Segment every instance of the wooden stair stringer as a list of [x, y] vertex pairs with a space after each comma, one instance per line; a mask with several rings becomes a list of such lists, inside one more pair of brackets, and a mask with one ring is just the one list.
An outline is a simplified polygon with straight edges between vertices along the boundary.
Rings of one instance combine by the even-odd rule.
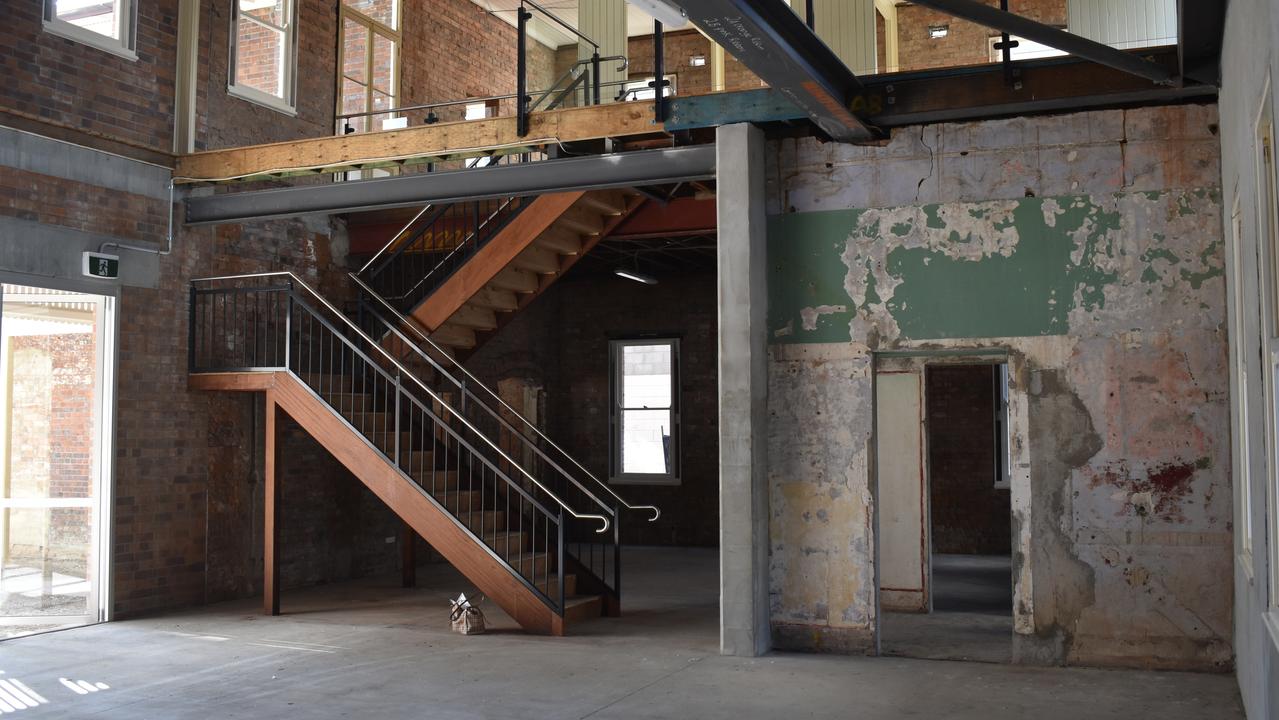
[[552, 610], [483, 545], [475, 540], [453, 517], [360, 437], [351, 431], [331, 408], [289, 373], [275, 372], [271, 388], [267, 389], [269, 403], [274, 402], [340, 462], [395, 513], [479, 589], [529, 632], [557, 635], [564, 635], [564, 619]]
[[580, 199], [585, 191], [573, 191], [540, 195], [517, 213], [515, 217], [423, 301], [417, 305], [410, 314], [421, 326], [432, 332], [441, 326], [474, 295], [480, 291], [561, 216]]
[[600, 242], [610, 236], [615, 229], [645, 203], [649, 198], [638, 194], [627, 198], [624, 211], [617, 215], [606, 217], [602, 231], [598, 235], [582, 236], [582, 245], [580, 251], [574, 255], [562, 256], [560, 271], [555, 275], [544, 275], [539, 277], [539, 286], [536, 292], [517, 295], [517, 308], [512, 312], [496, 311], [496, 328], [476, 331], [475, 345], [459, 353], [459, 359], [464, 360], [480, 348], [529, 304], [542, 294], [574, 265]]

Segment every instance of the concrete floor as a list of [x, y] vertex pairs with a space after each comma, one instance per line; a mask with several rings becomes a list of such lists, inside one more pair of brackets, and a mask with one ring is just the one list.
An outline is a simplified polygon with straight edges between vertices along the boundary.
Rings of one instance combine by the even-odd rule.
[[966, 660], [996, 663], [1011, 663], [1013, 626], [1012, 612], [1011, 559], [1006, 556], [985, 556], [934, 554], [932, 559], [933, 611], [925, 614], [909, 613], [884, 613], [881, 626], [881, 651], [886, 655], [938, 660]]
[[447, 631], [447, 598], [472, 589], [445, 566], [421, 570], [422, 588], [403, 591], [391, 577], [284, 593], [284, 617], [259, 616], [256, 601], [222, 604], [156, 618], [112, 623], [0, 642], [0, 686], [28, 688], [47, 701], [17, 718], [98, 717], [152, 719], [211, 718], [534, 718], [541, 720], [564, 718], [830, 718], [872, 720], [903, 717], [1089, 719], [1158, 717], [1162, 720], [1242, 718], [1233, 676], [1043, 668], [902, 659], [776, 654], [755, 660], [717, 656], [717, 553], [712, 550], [627, 550], [623, 618], [592, 621], [567, 638], [532, 637], [516, 631], [511, 621], [488, 605], [491, 634], [465, 637]]

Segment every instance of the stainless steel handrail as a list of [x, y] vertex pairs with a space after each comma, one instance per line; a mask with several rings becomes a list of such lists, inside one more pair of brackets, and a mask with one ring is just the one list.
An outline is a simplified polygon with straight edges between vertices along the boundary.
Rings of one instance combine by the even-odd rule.
[[290, 271], [269, 272], [199, 278], [191, 279], [192, 283], [275, 277], [288, 277], [339, 318], [360, 338], [372, 346], [399, 371], [411, 379], [434, 400], [450, 411], [468, 429], [484, 440], [505, 462], [516, 468], [531, 482], [544, 492], [573, 517], [579, 519], [599, 520], [603, 525], [596, 533], [604, 533], [610, 528], [610, 520], [605, 516], [577, 512], [557, 495], [535, 478], [440, 396], [433, 391], [419, 378], [405, 367], [376, 341], [369, 337], [352, 321], [300, 278]]
[[368, 261], [362, 266], [358, 272], [362, 273], [366, 270], [375, 262], [393, 245], [397, 243], [404, 234], [434, 206], [433, 204], [427, 204], [402, 228], [393, 235], [391, 240], [385, 245]]
[[[460, 99], [366, 111], [355, 113], [340, 114], [335, 116], [339, 120], [361, 117], [399, 113], [436, 108], [501, 100], [515, 99], [518, 95], [512, 93], [483, 97], [471, 97]], [[618, 70], [625, 70], [629, 64], [628, 58], [624, 56], [608, 56], [600, 59], [601, 62], [624, 61]], [[625, 84], [630, 81], [611, 81], [605, 83], [601, 83], [601, 87]], [[574, 65], [590, 64], [594, 61], [590, 58], [577, 61]], [[530, 96], [540, 93], [546, 93], [554, 90], [554, 86], [547, 90], [528, 92]]]
[[[442, 356], [449, 357], [452, 365], [465, 375], [466, 379], [482, 389], [507, 411], [518, 418], [540, 438], [566, 458], [589, 478], [602, 488], [628, 510], [652, 510], [654, 514], [650, 522], [657, 520], [661, 513], [659, 507], [648, 505], [631, 505], [610, 487], [595, 476], [571, 455], [543, 433], [532, 423], [507, 403], [494, 391], [472, 374], [459, 362], [451, 357], [413, 322], [406, 317], [353, 273], [350, 273], [351, 279], [392, 314], [402, 325], [411, 329], [413, 333], [427, 343]], [[462, 384], [419, 347], [410, 343], [421, 357], [446, 376], [455, 385], [461, 388]]]

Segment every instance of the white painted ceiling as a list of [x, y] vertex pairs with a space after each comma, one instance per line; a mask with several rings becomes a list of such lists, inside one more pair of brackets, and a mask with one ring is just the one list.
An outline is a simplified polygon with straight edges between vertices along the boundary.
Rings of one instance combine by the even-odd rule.
[[[540, 13], [533, 11], [533, 19], [530, 23], [530, 35], [543, 44], [553, 47], [576, 43], [576, 37], [571, 33], [543, 17]], [[578, 0], [539, 0], [538, 4], [573, 27], [577, 27]], [[516, 25], [516, 10], [520, 4], [520, 0], [471, 0], [476, 4], [512, 25]], [[653, 30], [653, 18], [635, 7], [627, 5], [628, 35], [632, 37], [651, 34]]]

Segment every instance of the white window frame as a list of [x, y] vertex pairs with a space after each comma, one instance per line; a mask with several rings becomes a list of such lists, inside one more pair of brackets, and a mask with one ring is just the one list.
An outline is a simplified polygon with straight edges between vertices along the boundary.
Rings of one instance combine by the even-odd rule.
[[118, 38], [114, 38], [79, 26], [57, 17], [56, 5], [58, 0], [44, 0], [43, 29], [48, 33], [88, 45], [131, 61], [137, 61], [136, 46], [136, 16], [137, 8], [135, 0], [115, 0]]
[[1266, 365], [1263, 370], [1266, 401], [1263, 406], [1267, 415], [1266, 491], [1268, 549], [1269, 553], [1268, 572], [1269, 605], [1271, 618], [1279, 623], [1279, 542], [1275, 534], [1279, 532], [1279, 416], [1279, 377], [1275, 377], [1279, 369], [1279, 173], [1279, 160], [1276, 156], [1271, 84], [1268, 78], [1254, 127], [1255, 149], [1257, 242], [1264, 268], [1265, 287], [1260, 289], [1263, 311], [1259, 324]]
[[1234, 459], [1233, 463], [1236, 491], [1239, 500], [1237, 525], [1240, 529], [1239, 563], [1250, 583], [1254, 582], [1253, 553], [1251, 440], [1250, 435], [1251, 404], [1249, 400], [1252, 373], [1248, 369], [1249, 349], [1252, 343], [1247, 333], [1247, 319], [1248, 295], [1245, 291], [1244, 273], [1257, 271], [1258, 263], [1244, 263], [1245, 246], [1242, 215], [1237, 197], [1231, 215], [1232, 270], [1233, 284], [1231, 295], [1234, 313], [1231, 325], [1230, 353], [1233, 361], [1235, 385], [1235, 408]]
[[[298, 53], [297, 24], [298, 0], [284, 0], [286, 21], [283, 28], [253, 17], [241, 10], [240, 0], [234, 0], [229, 33], [228, 94], [251, 103], [257, 104], [287, 115], [296, 116], [296, 72]], [[236, 70], [238, 58], [237, 46], [239, 21], [242, 16], [249, 21], [283, 33], [282, 51], [284, 56], [281, 63], [284, 76], [281, 84], [284, 90], [284, 98], [251, 87], [236, 85]]]
[[[611, 340], [609, 347], [609, 371], [610, 375], [609, 392], [609, 484], [664, 485], [681, 485], [682, 453], [680, 378], [680, 339], [672, 337], [658, 337]], [[622, 419], [624, 409], [621, 404], [623, 375], [623, 348], [630, 346], [648, 346], [652, 345], [669, 345], [671, 352], [671, 403], [670, 458], [671, 468], [669, 473], [621, 473]]]

